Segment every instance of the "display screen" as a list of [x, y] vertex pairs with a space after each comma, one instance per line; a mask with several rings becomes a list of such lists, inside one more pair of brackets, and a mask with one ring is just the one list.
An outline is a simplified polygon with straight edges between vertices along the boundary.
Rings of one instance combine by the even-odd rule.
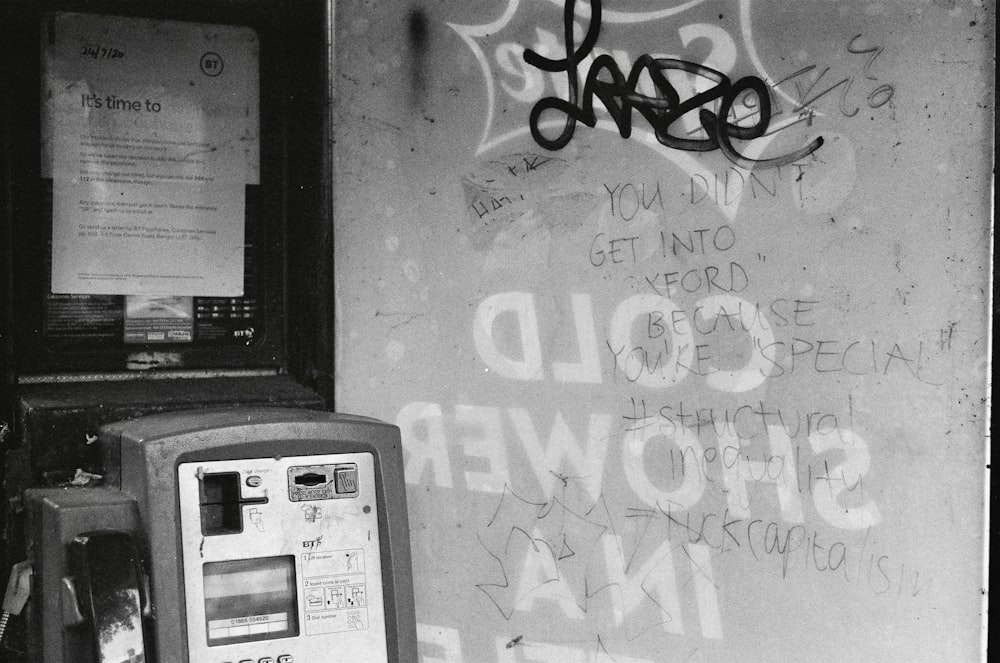
[[297, 613], [297, 599], [294, 555], [206, 563], [203, 567], [206, 625], [208, 645], [212, 646], [296, 636], [299, 632]]

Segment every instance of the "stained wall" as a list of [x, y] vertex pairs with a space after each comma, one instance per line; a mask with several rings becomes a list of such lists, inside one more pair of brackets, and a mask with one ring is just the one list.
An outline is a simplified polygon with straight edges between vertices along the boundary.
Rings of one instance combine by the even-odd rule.
[[338, 409], [394, 421], [403, 433], [422, 662], [901, 661], [976, 660], [980, 644], [992, 138], [994, 7], [967, 0], [570, 1], [546, 0], [384, 2], [347, 0], [337, 3], [335, 177]]

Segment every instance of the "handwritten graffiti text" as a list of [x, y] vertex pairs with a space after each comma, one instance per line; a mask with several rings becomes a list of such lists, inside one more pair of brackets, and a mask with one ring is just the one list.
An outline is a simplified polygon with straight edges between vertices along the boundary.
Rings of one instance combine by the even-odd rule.
[[[755, 76], [746, 76], [733, 83], [726, 74], [706, 66], [682, 60], [642, 55], [633, 65], [627, 79], [612, 56], [603, 54], [596, 57], [586, 76], [580, 105], [578, 63], [592, 52], [599, 37], [601, 22], [601, 0], [590, 0], [592, 18], [581, 45], [574, 49], [573, 20], [576, 0], [566, 0], [564, 8], [564, 33], [566, 57], [559, 59], [546, 58], [530, 48], [524, 51], [524, 60], [533, 67], [548, 72], [566, 72], [568, 81], [568, 99], [544, 97], [533, 106], [529, 120], [532, 137], [542, 147], [552, 150], [563, 149], [573, 137], [578, 121], [593, 129], [597, 122], [594, 107], [594, 96], [602, 102], [617, 126], [622, 139], [630, 137], [632, 128], [632, 109], [638, 110], [654, 130], [657, 141], [668, 148], [699, 152], [719, 150], [733, 163], [743, 168], [786, 165], [809, 155], [823, 144], [822, 138], [817, 138], [801, 149], [782, 156], [764, 159], [754, 159], [744, 156], [733, 144], [732, 139], [751, 140], [763, 136], [771, 123], [770, 91], [763, 80]], [[664, 74], [669, 71], [680, 71], [704, 78], [714, 83], [713, 87], [684, 101]], [[730, 122], [728, 118], [735, 102], [746, 92], [756, 95], [759, 114], [756, 125], [744, 126]], [[688, 113], [696, 110], [706, 138], [686, 138], [672, 135], [670, 127]], [[551, 138], [542, 133], [541, 118], [545, 110], [565, 114], [564, 126], [558, 136]], [[637, 93], [640, 77], [645, 72], [652, 79], [656, 96]], [[720, 101], [717, 114], [703, 106]], [[600, 79], [605, 72], [612, 80]]]

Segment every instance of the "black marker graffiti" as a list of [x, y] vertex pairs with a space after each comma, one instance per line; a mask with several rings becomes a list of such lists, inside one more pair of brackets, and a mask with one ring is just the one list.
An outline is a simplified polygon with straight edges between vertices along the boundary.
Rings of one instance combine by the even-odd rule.
[[[564, 34], [566, 58], [550, 59], [530, 49], [524, 51], [524, 60], [530, 65], [546, 72], [566, 72], [568, 80], [568, 100], [545, 96], [532, 107], [529, 122], [532, 137], [543, 149], [558, 150], [566, 146], [573, 137], [578, 121], [591, 128], [596, 125], [594, 96], [602, 102], [617, 126], [622, 138], [629, 138], [632, 130], [632, 109], [638, 110], [654, 130], [656, 138], [665, 147], [687, 151], [704, 152], [719, 149], [733, 164], [748, 169], [757, 166], [773, 167], [789, 164], [811, 154], [823, 144], [823, 138], [817, 138], [800, 150], [779, 157], [756, 160], [743, 155], [733, 146], [732, 139], [750, 140], [764, 136], [772, 119], [770, 93], [764, 81], [756, 76], [745, 76], [734, 83], [724, 74], [707, 66], [671, 58], [654, 58], [647, 54], [637, 59], [626, 79], [611, 55], [603, 54], [595, 58], [584, 83], [581, 106], [577, 105], [579, 98], [578, 65], [595, 47], [600, 32], [602, 8], [600, 0], [590, 0], [591, 21], [579, 48], [574, 48], [573, 26], [576, 0], [566, 0], [564, 7]], [[714, 82], [715, 86], [684, 101], [663, 73], [670, 70], [687, 72]], [[741, 126], [728, 121], [734, 102], [745, 92], [753, 92], [758, 100], [760, 117], [754, 126]], [[679, 137], [670, 133], [671, 125], [688, 113], [698, 109], [700, 124], [709, 137], [696, 139]], [[549, 109], [566, 115], [561, 133], [554, 138], [545, 137], [540, 128], [541, 115]], [[656, 90], [656, 97], [637, 93], [640, 75], [645, 71], [649, 75]], [[716, 101], [720, 102], [718, 114], [701, 107]], [[598, 79], [604, 71], [611, 81]]]
[[[792, 109], [792, 113], [805, 114], [808, 122], [816, 112], [815, 105], [825, 96], [840, 88], [839, 111], [844, 117], [850, 118], [856, 116], [862, 108], [856, 104], [852, 110], [848, 106], [848, 96], [855, 81], [855, 75], [847, 76], [818, 92], [813, 92], [830, 71], [831, 67], [827, 66], [820, 70], [815, 64], [800, 69], [776, 82], [775, 89], [789, 81], [793, 86], [799, 101]], [[885, 48], [880, 46], [865, 48], [856, 45], [863, 35], [859, 33], [851, 38], [846, 45], [846, 51], [853, 55], [869, 55], [861, 71], [864, 78], [877, 83], [880, 79], [870, 72], [874, 64]], [[895, 94], [895, 87], [887, 83], [882, 83], [870, 91], [866, 98], [867, 106], [874, 110], [892, 102]], [[772, 112], [772, 116], [783, 113], [779, 99], [775, 96], [778, 108]], [[814, 74], [813, 79], [807, 84], [800, 79], [807, 74]]]

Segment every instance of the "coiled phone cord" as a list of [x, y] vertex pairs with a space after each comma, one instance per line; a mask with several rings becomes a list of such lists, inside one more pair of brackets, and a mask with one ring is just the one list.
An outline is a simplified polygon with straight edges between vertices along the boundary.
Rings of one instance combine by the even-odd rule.
[[30, 593], [32, 571], [30, 563], [26, 560], [13, 565], [3, 602], [3, 609], [0, 615], [0, 642], [2, 642], [10, 616], [19, 615], [25, 604]]

